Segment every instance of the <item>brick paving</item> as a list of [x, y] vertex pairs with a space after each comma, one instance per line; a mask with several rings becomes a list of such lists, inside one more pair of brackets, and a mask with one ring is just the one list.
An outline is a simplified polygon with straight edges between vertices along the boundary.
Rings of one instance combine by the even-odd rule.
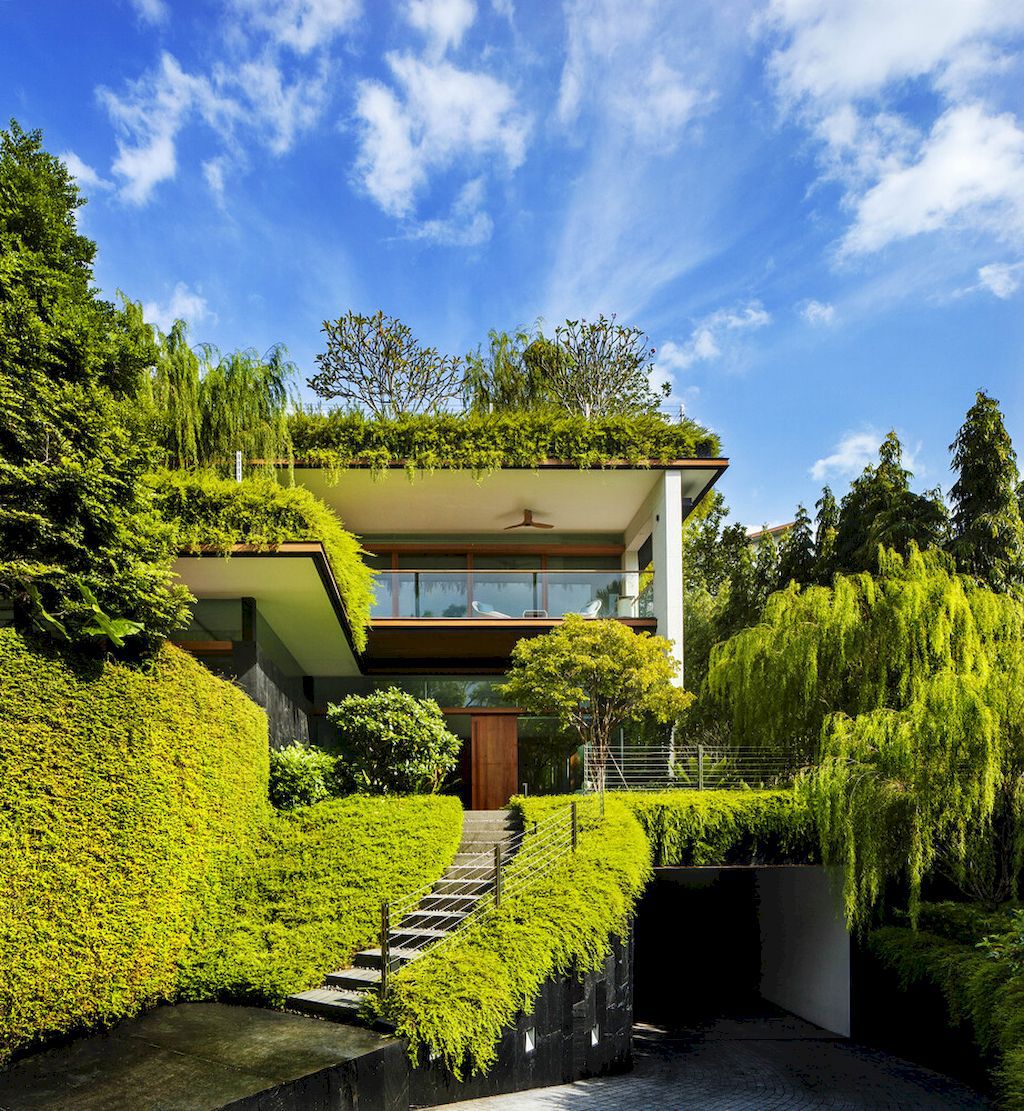
[[903, 1109], [918, 1111], [968, 1111], [991, 1107], [982, 1096], [951, 1079], [887, 1054], [841, 1039], [782, 1012], [747, 1018], [720, 1019], [697, 1031], [672, 1031], [641, 1024], [634, 1029], [635, 1070], [627, 1075], [597, 1078], [566, 1085], [449, 1105], [450, 1111], [576, 1111], [640, 1111], [684, 1108], [705, 1111], [787, 1111], [827, 1108], [837, 1111]]

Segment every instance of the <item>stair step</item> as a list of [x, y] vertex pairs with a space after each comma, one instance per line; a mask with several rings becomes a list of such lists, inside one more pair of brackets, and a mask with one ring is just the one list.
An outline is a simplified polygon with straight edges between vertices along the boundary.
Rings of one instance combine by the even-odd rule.
[[[381, 949], [377, 947], [361, 951], [356, 954], [353, 960], [354, 965], [359, 968], [380, 969], [382, 962]], [[413, 960], [420, 953], [418, 948], [403, 948], [399, 946], [393, 946], [389, 948], [390, 966], [393, 970], [399, 968]]]
[[447, 936], [448, 931], [429, 927], [420, 927], [408, 926], [393, 930], [390, 936], [395, 948], [413, 947], [421, 948], [428, 944], [441, 939]]
[[457, 913], [471, 910], [484, 896], [480, 894], [460, 894], [438, 893], [426, 896], [421, 902], [415, 913], [435, 912]]
[[398, 926], [398, 933], [409, 928], [418, 929], [422, 928], [439, 929], [446, 933], [459, 924], [466, 916], [466, 911], [420, 911], [416, 910], [409, 913]]
[[329, 973], [326, 977], [327, 988], [340, 989], [358, 992], [371, 990], [379, 986], [381, 979], [381, 972], [379, 968], [356, 967]]
[[366, 997], [364, 992], [318, 988], [288, 996], [285, 1005], [289, 1009], [335, 1021], [351, 1023], [357, 1020]]
[[476, 877], [449, 876], [445, 875], [435, 883], [432, 893], [436, 895], [447, 894], [479, 894], [492, 884], [493, 877], [490, 873]]

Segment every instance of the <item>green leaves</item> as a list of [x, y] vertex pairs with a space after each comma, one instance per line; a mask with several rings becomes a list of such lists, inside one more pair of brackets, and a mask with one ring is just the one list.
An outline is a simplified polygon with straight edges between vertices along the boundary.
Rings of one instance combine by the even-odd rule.
[[119, 617], [111, 618], [102, 609], [92, 591], [85, 584], [79, 583], [79, 589], [93, 616], [91, 623], [83, 626], [82, 631], [88, 636], [106, 637], [117, 648], [124, 648], [124, 638], [141, 632], [143, 628], [142, 623]]

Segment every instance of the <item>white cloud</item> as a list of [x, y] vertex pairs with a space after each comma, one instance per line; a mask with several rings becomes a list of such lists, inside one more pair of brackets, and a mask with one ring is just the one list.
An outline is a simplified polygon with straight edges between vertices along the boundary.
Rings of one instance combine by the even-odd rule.
[[1020, 287], [1024, 278], [1024, 261], [1015, 263], [994, 263], [983, 266], [978, 270], [979, 285], [1001, 299], [1009, 299]]
[[522, 163], [530, 124], [520, 112], [511, 88], [488, 74], [458, 69], [446, 62], [431, 63], [405, 54], [389, 54], [386, 59], [395, 83], [395, 89], [370, 79], [359, 83], [355, 115], [361, 126], [360, 150], [355, 171], [360, 184], [387, 214], [400, 217], [409, 216], [431, 173], [496, 155], [512, 170]]
[[757, 330], [771, 323], [772, 318], [759, 301], [752, 301], [745, 305], [717, 311], [705, 317], [695, 325], [688, 340], [681, 344], [670, 341], [663, 344], [656, 354], [656, 364], [660, 371], [670, 376], [674, 372], [685, 370], [697, 362], [711, 361], [720, 357], [728, 334], [742, 331]]
[[850, 255], [876, 251], [894, 241], [952, 225], [988, 229], [1006, 237], [1024, 237], [1024, 133], [1010, 114], [991, 116], [978, 104], [949, 109], [937, 122], [914, 163], [886, 171], [855, 203], [855, 221], [843, 239], [842, 250]]
[[112, 188], [112, 183], [104, 178], [90, 165], [86, 163], [73, 151], [68, 150], [59, 156], [71, 174], [83, 189], [95, 189], [102, 190]]
[[260, 59], [248, 62], [238, 67], [236, 74], [220, 73], [220, 79], [225, 86], [237, 87], [238, 94], [247, 100], [252, 119], [257, 121], [264, 141], [273, 154], [280, 155], [290, 150], [297, 136], [313, 127], [324, 111], [328, 94], [327, 67], [325, 59], [311, 73], [303, 75], [288, 83], [276, 61], [268, 54]]
[[831, 326], [835, 320], [835, 307], [830, 303], [825, 303], [815, 300], [809, 300], [800, 308], [800, 314], [804, 320], [813, 325]]
[[233, 6], [253, 27], [271, 35], [276, 43], [304, 55], [327, 45], [354, 24], [362, 9], [361, 0], [233, 0]]
[[216, 319], [209, 309], [206, 299], [183, 282], [177, 282], [167, 302], [162, 305], [155, 302], [146, 302], [143, 306], [143, 316], [148, 323], [156, 325], [162, 332], [167, 332], [177, 319], [185, 319], [191, 326], [210, 318]]
[[810, 469], [810, 476], [819, 482], [832, 477], [853, 477], [861, 472], [867, 465], [875, 460], [882, 437], [872, 430], [862, 432], [850, 432], [843, 435], [832, 454], [816, 460]]
[[223, 203], [225, 194], [225, 176], [229, 160], [222, 156], [209, 159], [202, 164], [202, 168], [205, 180], [219, 203]]
[[102, 87], [98, 93], [118, 131], [118, 154], [112, 166], [113, 172], [123, 180], [121, 195], [131, 203], [144, 204], [158, 184], [174, 177], [177, 169], [176, 136], [188, 118], [195, 112], [214, 128], [226, 127], [240, 112], [237, 103], [220, 95], [207, 78], [193, 76], [185, 72], [172, 54], [164, 53], [157, 71], [129, 84], [126, 95], [120, 96]]
[[156, 25], [167, 21], [170, 14], [168, 7], [164, 0], [131, 0], [132, 5], [140, 17], [147, 22]]
[[475, 20], [477, 12], [475, 0], [407, 0], [405, 12], [408, 23], [427, 36], [430, 47], [437, 58], [442, 55], [450, 48], [458, 48], [465, 33]]
[[450, 216], [445, 219], [433, 219], [422, 222], [410, 233], [410, 238], [428, 240], [442, 245], [469, 247], [477, 246], [489, 240], [493, 231], [493, 221], [483, 209], [485, 189], [484, 179], [479, 177], [465, 183], [453, 205]]

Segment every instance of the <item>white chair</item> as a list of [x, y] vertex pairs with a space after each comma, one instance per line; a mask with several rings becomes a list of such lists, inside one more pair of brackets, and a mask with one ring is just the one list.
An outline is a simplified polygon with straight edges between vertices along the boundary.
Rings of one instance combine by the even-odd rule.
[[602, 607], [602, 601], [599, 597], [592, 601], [580, 611], [578, 611], [578, 615], [587, 619], [592, 619], [597, 617]]
[[485, 603], [474, 600], [471, 605], [475, 615], [486, 618], [497, 619], [511, 619], [511, 615], [498, 611]]

